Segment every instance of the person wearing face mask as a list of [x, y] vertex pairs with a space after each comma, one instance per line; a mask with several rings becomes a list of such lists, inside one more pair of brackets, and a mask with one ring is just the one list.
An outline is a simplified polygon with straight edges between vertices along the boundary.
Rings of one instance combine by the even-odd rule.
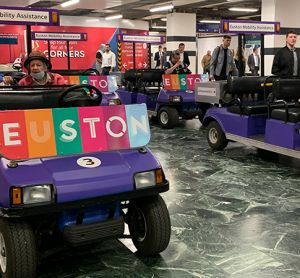
[[49, 72], [48, 69], [52, 68], [50, 61], [46, 57], [44, 53], [38, 50], [33, 50], [25, 61], [24, 64], [28, 71], [28, 75], [19, 81], [19, 86], [29, 86], [52, 85], [64, 85], [65, 83], [63, 76]]

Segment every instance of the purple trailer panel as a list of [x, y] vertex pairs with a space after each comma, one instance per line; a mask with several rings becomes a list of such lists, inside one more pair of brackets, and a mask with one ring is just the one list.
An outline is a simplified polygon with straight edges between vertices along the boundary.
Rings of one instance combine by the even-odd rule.
[[299, 132], [300, 128], [300, 124], [294, 123], [289, 122], [285, 123], [282, 121], [277, 120], [273, 119], [269, 119], [266, 124], [265, 141], [265, 143], [267, 143], [287, 148], [291, 149], [295, 149], [300, 147], [300, 136]]

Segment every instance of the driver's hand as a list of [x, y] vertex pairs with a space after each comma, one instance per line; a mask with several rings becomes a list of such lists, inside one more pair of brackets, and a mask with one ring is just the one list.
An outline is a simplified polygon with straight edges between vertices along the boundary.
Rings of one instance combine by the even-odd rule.
[[4, 85], [9, 86], [13, 84], [14, 82], [13, 83], [13, 78], [10, 76], [4, 76], [3, 79]]
[[177, 61], [176, 66], [177, 67], [181, 65], [181, 61], [179, 61], [181, 60]]

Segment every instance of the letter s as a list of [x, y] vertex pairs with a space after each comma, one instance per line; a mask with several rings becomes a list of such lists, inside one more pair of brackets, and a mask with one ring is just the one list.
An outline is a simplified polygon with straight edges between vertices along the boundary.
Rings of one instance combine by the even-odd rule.
[[77, 137], [77, 133], [76, 129], [75, 129], [70, 126], [74, 125], [75, 122], [74, 121], [69, 119], [70, 120], [64, 120], [60, 125], [60, 130], [64, 133], [60, 136], [60, 140], [64, 142], [71, 142]]

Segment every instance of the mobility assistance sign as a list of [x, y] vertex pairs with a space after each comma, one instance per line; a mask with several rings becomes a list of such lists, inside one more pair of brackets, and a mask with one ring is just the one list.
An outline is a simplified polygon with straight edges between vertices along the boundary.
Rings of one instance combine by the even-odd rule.
[[5, 7], [1, 6], [0, 9], [0, 24], [23, 25], [50, 25], [59, 26], [60, 21], [59, 20], [59, 11], [51, 9], [33, 9], [29, 8], [9, 7]]
[[279, 34], [280, 32], [280, 22], [266, 22], [254, 21], [234, 20], [222, 20], [221, 23], [221, 32], [224, 33], [246, 34]]

